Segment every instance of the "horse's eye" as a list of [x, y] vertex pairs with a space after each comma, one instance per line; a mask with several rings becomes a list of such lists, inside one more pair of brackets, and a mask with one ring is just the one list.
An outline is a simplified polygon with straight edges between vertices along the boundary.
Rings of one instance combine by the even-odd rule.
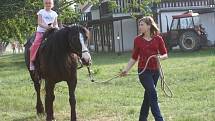
[[84, 36], [84, 41], [87, 41], [88, 39], [88, 38], [85, 34]]

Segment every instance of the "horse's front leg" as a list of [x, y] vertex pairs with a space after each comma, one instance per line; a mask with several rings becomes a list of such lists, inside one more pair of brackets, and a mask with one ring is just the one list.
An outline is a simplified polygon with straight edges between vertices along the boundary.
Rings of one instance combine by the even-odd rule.
[[71, 80], [67, 81], [68, 86], [69, 90], [69, 100], [71, 108], [71, 121], [76, 121], [77, 120], [76, 117], [76, 103], [75, 94], [75, 90], [77, 83], [77, 74], [73, 80]]
[[49, 81], [45, 81], [45, 88], [46, 92], [45, 99], [45, 105], [46, 117], [46, 121], [50, 121], [54, 120], [53, 109], [53, 102], [55, 98], [54, 91], [55, 83]]
[[34, 84], [35, 92], [36, 90], [37, 99], [36, 106], [37, 114], [43, 114], [44, 113], [44, 109], [41, 99], [40, 91], [41, 85], [38, 78], [36, 77], [35, 76], [32, 70], [30, 73], [30, 74]]

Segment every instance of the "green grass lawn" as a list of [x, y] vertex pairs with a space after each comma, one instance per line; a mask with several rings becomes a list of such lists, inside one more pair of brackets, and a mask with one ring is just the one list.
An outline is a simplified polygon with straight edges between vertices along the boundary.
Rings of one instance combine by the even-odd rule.
[[[174, 93], [174, 97], [170, 98], [166, 97], [160, 88], [160, 82], [157, 87], [161, 111], [166, 121], [215, 121], [215, 49], [207, 49], [191, 53], [173, 52], [169, 54], [169, 59], [162, 61], [163, 70], [165, 74], [166, 81]], [[107, 83], [94, 83], [90, 82], [86, 68], [78, 69], [78, 83], [76, 91], [77, 105], [77, 111], [78, 121], [137, 121], [141, 104], [142, 103], [144, 90], [138, 80], [137, 76], [133, 75], [121, 78], [117, 78]], [[32, 82], [25, 66], [23, 55], [19, 54], [15, 55], [8, 55], [0, 56], [0, 121], [42, 121], [46, 118], [42, 116], [36, 116], [35, 104], [36, 98]], [[93, 64], [92, 68], [95, 74], [94, 73], [95, 80], [99, 82], [104, 81], [112, 77], [120, 71], [127, 63], [130, 57], [130, 53], [125, 53], [120, 56], [112, 53], [104, 53], [102, 54], [93, 54]], [[56, 85], [55, 92], [55, 99], [54, 106], [55, 116], [58, 121], [68, 121], [70, 118], [70, 108], [68, 98], [68, 90], [65, 82], [61, 82]], [[136, 72], [136, 67], [133, 67], [130, 73], [135, 74]], [[149, 116], [149, 121], [153, 121], [154, 120], [151, 114]]]

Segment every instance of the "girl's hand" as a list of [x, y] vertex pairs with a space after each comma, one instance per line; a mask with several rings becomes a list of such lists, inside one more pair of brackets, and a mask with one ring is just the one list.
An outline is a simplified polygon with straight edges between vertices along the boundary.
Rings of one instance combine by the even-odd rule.
[[49, 23], [48, 26], [50, 27], [52, 24], [53, 23]]
[[52, 29], [53, 28], [52, 23], [49, 23], [48, 25], [48, 29]]

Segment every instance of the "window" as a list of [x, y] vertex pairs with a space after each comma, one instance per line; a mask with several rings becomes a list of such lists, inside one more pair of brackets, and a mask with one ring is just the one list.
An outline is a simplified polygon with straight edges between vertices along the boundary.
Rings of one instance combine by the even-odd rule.
[[178, 23], [179, 19], [173, 19], [171, 27], [171, 30], [175, 30], [178, 29]]
[[194, 28], [192, 17], [188, 17], [190, 18], [182, 18], [180, 19], [180, 23], [181, 29]]

